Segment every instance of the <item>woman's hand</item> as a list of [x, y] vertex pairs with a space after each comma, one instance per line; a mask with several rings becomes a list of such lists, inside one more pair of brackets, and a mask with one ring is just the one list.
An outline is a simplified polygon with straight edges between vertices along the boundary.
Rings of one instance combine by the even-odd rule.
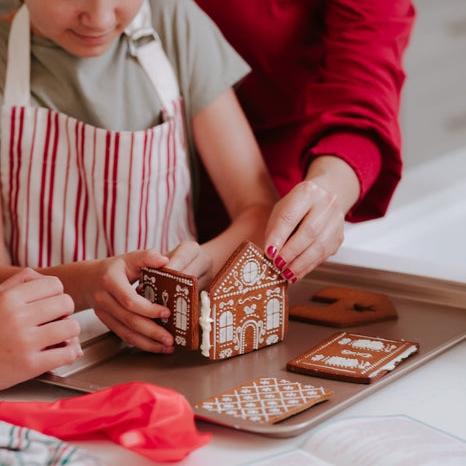
[[344, 219], [347, 212], [359, 197], [359, 181], [352, 168], [339, 158], [328, 156], [322, 156], [315, 160], [309, 170], [306, 180], [297, 185], [275, 205], [269, 220], [266, 231], [265, 247], [267, 256], [274, 260], [275, 265], [282, 271], [283, 277], [292, 282], [302, 278], [337, 251], [344, 239]]
[[86, 301], [89, 307], [93, 307], [98, 317], [114, 332], [124, 341], [146, 351], [158, 353], [171, 353], [174, 349], [174, 342], [173, 337], [166, 329], [154, 322], [155, 318], [166, 318], [170, 317], [170, 311], [165, 307], [152, 303], [138, 294], [132, 284], [140, 277], [141, 267], [148, 267], [159, 268], [167, 265], [169, 259], [152, 250], [136, 251], [102, 260], [94, 261], [89, 264], [89, 272], [86, 279], [87, 293]]
[[30, 269], [24, 269], [0, 284], [0, 390], [34, 377], [63, 365], [70, 364], [82, 355], [78, 337], [80, 330], [78, 322], [70, 317], [74, 311], [74, 304], [70, 296], [63, 293], [63, 286], [58, 278], [44, 276]]
[[200, 246], [197, 242], [191, 241], [184, 241], [171, 252], [168, 255], [170, 259], [167, 267], [189, 275], [195, 276], [198, 278], [200, 287], [202, 288], [209, 284], [213, 275], [213, 262], [212, 258], [205, 247]]

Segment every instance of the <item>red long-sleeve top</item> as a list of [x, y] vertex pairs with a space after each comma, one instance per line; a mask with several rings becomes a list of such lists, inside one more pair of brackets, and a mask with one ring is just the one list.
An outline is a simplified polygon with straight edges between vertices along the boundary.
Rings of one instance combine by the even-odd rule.
[[280, 194], [285, 194], [302, 179], [312, 158], [321, 155], [334, 155], [344, 159], [355, 171], [361, 184], [361, 197], [346, 218], [351, 221], [361, 221], [383, 215], [401, 175], [400, 134], [398, 120], [400, 93], [405, 76], [402, 67], [402, 55], [408, 41], [414, 17], [414, 9], [410, 0], [197, 0], [198, 4], [213, 18], [229, 41], [252, 67], [253, 71], [238, 87], [238, 96], [256, 134], [268, 167]]

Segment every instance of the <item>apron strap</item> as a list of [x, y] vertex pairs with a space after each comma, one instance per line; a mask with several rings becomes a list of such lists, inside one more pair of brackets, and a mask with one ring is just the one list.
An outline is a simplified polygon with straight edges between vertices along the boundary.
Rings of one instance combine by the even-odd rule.
[[[180, 95], [177, 79], [172, 66], [167, 57], [163, 49], [161, 41], [159, 37], [153, 28], [152, 23], [152, 15], [150, 5], [148, 0], [144, 0], [140, 10], [130, 25], [126, 28], [125, 33], [128, 37], [130, 50], [131, 55], [137, 58], [142, 67], [145, 71], [153, 85], [162, 103], [165, 114], [169, 117], [174, 117], [174, 109], [173, 102], [179, 99]], [[146, 38], [150, 38], [148, 42]]]
[[6, 106], [29, 106], [30, 102], [30, 27], [29, 12], [25, 4], [17, 12], [12, 22], [9, 37], [7, 63], [3, 103]]

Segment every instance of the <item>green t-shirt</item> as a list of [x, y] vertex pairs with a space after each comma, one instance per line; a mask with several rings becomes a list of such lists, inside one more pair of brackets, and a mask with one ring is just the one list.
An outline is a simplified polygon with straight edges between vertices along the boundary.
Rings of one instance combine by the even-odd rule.
[[[142, 130], [158, 124], [162, 105], [149, 79], [135, 58], [129, 56], [127, 39], [122, 34], [101, 57], [81, 58], [73, 56], [49, 40], [33, 36], [31, 47], [31, 88], [32, 104], [57, 110], [94, 126], [115, 130]], [[188, 125], [192, 116], [207, 106], [249, 72], [249, 67], [225, 40], [216, 26], [192, 0], [150, 0], [154, 27], [160, 37], [165, 51], [174, 69], [185, 103]], [[0, 96], [3, 96], [9, 29], [9, 24], [0, 22]]]

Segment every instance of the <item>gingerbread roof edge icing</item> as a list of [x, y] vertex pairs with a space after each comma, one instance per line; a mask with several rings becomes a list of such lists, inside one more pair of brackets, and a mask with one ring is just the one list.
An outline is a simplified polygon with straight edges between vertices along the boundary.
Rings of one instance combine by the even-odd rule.
[[[278, 284], [287, 283], [286, 279], [281, 276], [281, 272], [275, 266], [272, 261], [269, 260], [261, 249], [251, 241], [243, 241], [238, 247], [230, 256], [220, 270], [212, 280], [206, 290], [211, 298], [215, 293], [215, 291], [223, 286], [224, 282], [226, 282], [236, 262], [239, 261], [248, 250], [253, 254], [272, 272], [278, 277], [273, 283]], [[238, 290], [239, 294], [244, 290]], [[269, 282], [267, 286], [272, 285]]]
[[149, 273], [153, 273], [170, 278], [175, 279], [181, 282], [186, 280], [186, 284], [197, 288], [198, 283], [198, 279], [196, 276], [187, 274], [165, 267], [160, 268], [142, 267], [141, 270]]

